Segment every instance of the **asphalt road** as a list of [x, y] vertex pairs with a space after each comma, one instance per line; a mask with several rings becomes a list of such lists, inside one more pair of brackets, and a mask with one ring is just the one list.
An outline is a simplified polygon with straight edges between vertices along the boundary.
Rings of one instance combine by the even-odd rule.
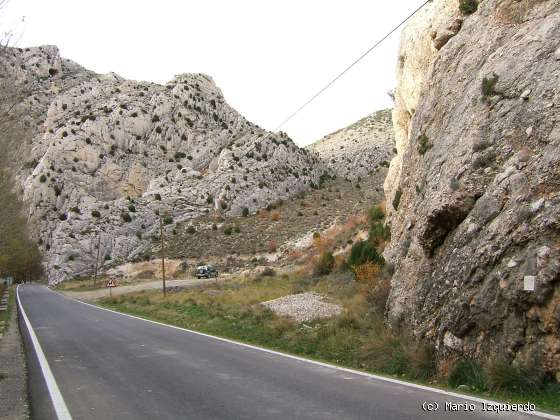
[[[288, 357], [99, 309], [63, 296], [39, 285], [24, 285], [19, 288], [20, 301], [47, 361], [63, 401], [73, 419], [338, 419], [414, 419], [421, 418], [484, 419], [488, 418], [533, 419], [537, 416], [507, 412], [499, 416], [482, 410], [482, 403], [405, 385]], [[35, 419], [57, 418], [53, 407], [61, 402], [52, 403], [43, 373], [31, 340], [27, 337], [26, 342], [29, 358], [32, 413]], [[473, 403], [476, 410], [452, 412], [445, 410], [445, 403]], [[438, 411], [424, 411], [425, 403], [438, 403]]]

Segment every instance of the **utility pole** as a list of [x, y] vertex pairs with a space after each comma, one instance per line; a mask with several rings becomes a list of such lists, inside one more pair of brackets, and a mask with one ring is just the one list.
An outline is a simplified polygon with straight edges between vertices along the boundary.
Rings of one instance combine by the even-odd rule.
[[94, 275], [93, 284], [94, 288], [96, 287], [96, 283], [98, 274], [98, 269], [100, 250], [100, 232], [98, 232], [97, 250], [96, 254], [96, 258], [94, 270]]
[[159, 217], [160, 225], [161, 252], [162, 276], [163, 286], [163, 292], [164, 298], [166, 295], [166, 287], [165, 266], [165, 249], [164, 236], [163, 221], [160, 213]]

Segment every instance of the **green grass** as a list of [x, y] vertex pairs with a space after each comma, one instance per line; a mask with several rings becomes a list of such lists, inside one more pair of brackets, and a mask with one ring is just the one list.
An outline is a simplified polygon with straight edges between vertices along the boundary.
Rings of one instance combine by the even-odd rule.
[[[487, 378], [472, 380], [481, 370], [465, 361], [463, 366], [456, 367], [453, 379], [443, 378], [437, 375], [432, 348], [407, 337], [386, 330], [382, 315], [371, 308], [360, 285], [356, 284], [348, 273], [336, 273], [317, 279], [301, 276], [286, 276], [249, 279], [240, 279], [226, 284], [216, 285], [209, 289], [195, 289], [169, 294], [165, 299], [159, 291], [148, 291], [102, 299], [98, 302], [104, 307], [150, 319], [210, 334], [342, 366], [453, 390], [460, 385], [467, 385], [473, 395], [516, 402], [533, 402], [541, 409], [560, 412], [559, 388], [557, 384], [548, 388], [535, 388], [534, 392], [505, 389], [497, 390], [488, 386]], [[344, 310], [342, 314], [333, 318], [298, 324], [286, 318], [282, 318], [262, 307], [259, 303], [297, 292], [314, 291], [328, 296], [330, 300], [343, 306]]]

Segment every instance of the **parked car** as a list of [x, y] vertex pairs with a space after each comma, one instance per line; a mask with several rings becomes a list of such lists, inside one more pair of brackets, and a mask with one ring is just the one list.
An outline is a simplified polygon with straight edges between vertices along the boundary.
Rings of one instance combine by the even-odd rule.
[[203, 278], [209, 278], [213, 277], [217, 278], [219, 274], [216, 268], [210, 265], [205, 265], [201, 266], [198, 266], [196, 270], [196, 276], [198, 279]]

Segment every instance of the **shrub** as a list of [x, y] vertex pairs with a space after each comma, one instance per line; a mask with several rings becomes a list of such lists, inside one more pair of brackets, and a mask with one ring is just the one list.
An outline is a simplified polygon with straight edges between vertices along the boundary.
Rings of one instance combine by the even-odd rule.
[[385, 277], [378, 264], [369, 262], [364, 264], [354, 267], [354, 271], [357, 282], [361, 285], [360, 290], [365, 296], [368, 302], [381, 317], [385, 310], [390, 290], [390, 282], [389, 278]]
[[160, 194], [158, 193], [156, 193], [155, 196], [154, 196], [157, 201], [161, 201], [161, 199], [162, 199]]
[[123, 221], [128, 223], [132, 221], [132, 219], [129, 213], [126, 212], [122, 212], [121, 215], [121, 217]]
[[218, 229], [217, 225], [218, 224], [214, 223], [212, 225], [212, 230], [214, 230], [214, 231]]
[[277, 211], [272, 211], [270, 215], [271, 220], [274, 221], [278, 221], [280, 218], [280, 213]]
[[539, 377], [538, 372], [532, 371], [530, 372], [524, 368], [518, 366], [514, 366], [505, 359], [500, 358], [491, 362], [488, 368], [488, 386], [495, 392], [508, 392], [527, 394], [537, 391], [542, 387], [543, 383], [542, 378]]
[[395, 375], [402, 375], [406, 374], [409, 368], [409, 362], [406, 350], [406, 344], [402, 337], [385, 332], [383, 332], [361, 347], [361, 356], [365, 365], [372, 369], [386, 374]]
[[368, 241], [372, 243], [373, 245], [378, 246], [382, 245], [386, 242], [390, 240], [390, 230], [389, 226], [384, 224], [381, 222], [376, 222], [370, 227], [369, 232]]
[[487, 387], [487, 379], [481, 366], [473, 360], [465, 359], [457, 362], [452, 368], [448, 376], [447, 381], [449, 385], [456, 388], [462, 385], [470, 386], [473, 390], [481, 391], [485, 391]]
[[451, 190], [454, 191], [455, 191], [460, 188], [460, 182], [454, 177], [450, 179], [450, 181], [449, 185]]
[[273, 268], [269, 267], [266, 267], [260, 274], [259, 276], [262, 277], [272, 277], [276, 276], [276, 272]]
[[371, 207], [368, 213], [368, 219], [370, 223], [373, 223], [384, 219], [385, 215], [381, 207], [382, 206], [377, 205], [372, 207]]
[[242, 212], [242, 216], [244, 217], [248, 217], [249, 215], [249, 209], [247, 207], [243, 207]]
[[313, 276], [320, 276], [327, 275], [331, 273], [334, 267], [335, 261], [333, 254], [329, 251], [325, 251], [317, 261], [314, 267], [313, 272]]
[[170, 215], [165, 215], [163, 218], [163, 222], [165, 225], [169, 225], [173, 223], [173, 217]]
[[101, 216], [100, 212], [96, 210], [93, 210], [91, 213], [92, 217], [96, 218], [100, 218]]
[[67, 219], [67, 214], [65, 213], [63, 213], [59, 215], [59, 220], [62, 221], [66, 221]]
[[208, 195], [206, 199], [207, 204], [213, 204], [214, 201], [213, 196], [209, 195]]
[[354, 267], [370, 262], [378, 264], [384, 264], [384, 260], [370, 241], [357, 241], [352, 247], [347, 262], [349, 266]]
[[499, 76], [493, 72], [493, 76], [490, 78], [484, 77], [482, 81], [482, 85], [481, 87], [482, 93], [485, 98], [491, 96], [495, 95], [498, 93], [495, 89], [496, 84], [499, 80]]
[[47, 180], [47, 179], [46, 175], [42, 174], [39, 178], [39, 180], [41, 183], [45, 183]]
[[128, 209], [129, 211], [134, 213], [135, 211], [136, 213], [136, 209], [134, 205], [132, 204], [131, 203], [128, 207]]
[[195, 227], [191, 225], [186, 229], [187, 233], [192, 234], [194, 234], [196, 231]]
[[233, 228], [233, 231], [236, 233], [240, 233], [241, 231], [240, 227], [237, 225], [236, 224]]
[[224, 229], [224, 234], [229, 236], [230, 235], [231, 235], [233, 230], [231, 226], [229, 226]]
[[429, 142], [429, 141], [428, 137], [424, 134], [423, 134], [419, 136], [418, 140], [418, 144], [417, 148], [418, 152], [420, 155], [424, 155], [432, 146]]
[[397, 211], [399, 206], [402, 194], [402, 191], [400, 187], [399, 187], [396, 192], [392, 203], [394, 209]]
[[462, 13], [469, 15], [477, 11], [478, 7], [478, 1], [476, 0], [460, 0], [459, 8]]
[[79, 208], [77, 207], [73, 207], [68, 210], [70, 211], [77, 214], [81, 214], [81, 212]]

